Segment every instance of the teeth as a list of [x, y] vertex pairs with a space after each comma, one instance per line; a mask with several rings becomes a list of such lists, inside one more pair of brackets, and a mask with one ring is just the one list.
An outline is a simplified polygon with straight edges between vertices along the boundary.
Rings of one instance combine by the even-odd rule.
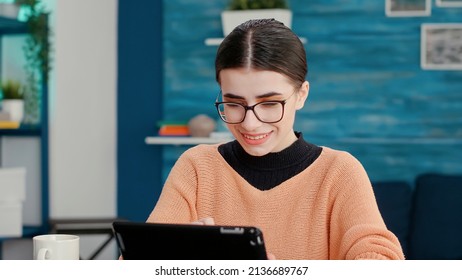
[[255, 136], [254, 138], [254, 136], [244, 135], [245, 138], [252, 140], [257, 140], [262, 139], [268, 136], [266, 135], [268, 134], [264, 134], [264, 135]]

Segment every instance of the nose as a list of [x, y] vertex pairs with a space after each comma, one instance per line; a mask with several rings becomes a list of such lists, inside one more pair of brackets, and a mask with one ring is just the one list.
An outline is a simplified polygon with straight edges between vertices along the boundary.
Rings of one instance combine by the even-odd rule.
[[248, 131], [252, 131], [262, 125], [262, 123], [256, 116], [253, 110], [247, 110], [246, 113], [244, 120], [241, 124], [241, 125], [244, 129]]

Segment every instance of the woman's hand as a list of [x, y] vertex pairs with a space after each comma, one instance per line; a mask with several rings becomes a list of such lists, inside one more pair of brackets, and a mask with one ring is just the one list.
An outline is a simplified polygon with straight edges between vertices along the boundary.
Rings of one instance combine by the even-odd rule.
[[200, 225], [215, 225], [214, 219], [211, 217], [205, 217], [207, 218], [203, 218], [193, 222], [191, 222], [191, 224]]

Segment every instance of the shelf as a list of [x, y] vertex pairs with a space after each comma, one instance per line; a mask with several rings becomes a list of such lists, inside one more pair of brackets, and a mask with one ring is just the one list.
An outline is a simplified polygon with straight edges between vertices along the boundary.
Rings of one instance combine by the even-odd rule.
[[0, 136], [40, 136], [41, 134], [41, 129], [40, 125], [21, 125], [19, 128], [15, 129], [0, 129]]
[[208, 144], [212, 144], [228, 142], [234, 139], [224, 137], [220, 138], [204, 137], [189, 137], [187, 136], [183, 137], [177, 136], [179, 137], [169, 136], [152, 136], [145, 138], [145, 143], [149, 145], [189, 145]]
[[18, 20], [8, 18], [0, 16], [0, 34], [3, 35], [23, 34], [27, 33], [27, 27], [26, 23], [18, 21]]
[[220, 45], [224, 38], [206, 38], [204, 42], [206, 46], [216, 46]]
[[[342, 143], [355, 143], [378, 144], [436, 144], [440, 145], [455, 144], [462, 144], [462, 139], [458, 138], [340, 138], [335, 141]], [[146, 137], [145, 140], [146, 144], [153, 145], [187, 145], [208, 144], [212, 144], [228, 142], [234, 140], [233, 138], [229, 138], [223, 137], [219, 138], [207, 137], [185, 137], [154, 136]]]
[[[206, 46], [216, 46], [220, 45], [224, 38], [206, 38], [204, 42]], [[300, 39], [303, 44], [307, 44], [307, 39], [303, 37], [300, 37]]]
[[[36, 125], [31, 125], [21, 124], [19, 128], [15, 129], [0, 129], [0, 138], [5, 136], [36, 137], [40, 138], [40, 144], [39, 148], [40, 154], [40, 177], [39, 182], [33, 182], [40, 184], [40, 204], [41, 208], [40, 212], [41, 220], [41, 224], [36, 226], [31, 226], [27, 225], [23, 226], [22, 235], [18, 237], [0, 237], [0, 259], [2, 259], [3, 241], [9, 240], [15, 238], [28, 238], [37, 235], [47, 233], [48, 231], [49, 208], [48, 199], [49, 194], [48, 189], [49, 182], [48, 175], [49, 171], [48, 160], [48, 85], [46, 79], [42, 79], [40, 86], [41, 94], [40, 101], [41, 123]], [[28, 27], [26, 23], [17, 20], [13, 18], [9, 18], [0, 16], [0, 37], [7, 35], [7, 36], [16, 35], [28, 35], [29, 33]], [[0, 50], [0, 60], [5, 55]], [[38, 74], [42, 75], [45, 73], [40, 73]]]

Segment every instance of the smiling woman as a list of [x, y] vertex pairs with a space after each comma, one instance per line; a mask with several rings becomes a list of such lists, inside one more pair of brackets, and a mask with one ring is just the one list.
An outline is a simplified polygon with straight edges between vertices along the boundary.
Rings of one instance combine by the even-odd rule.
[[304, 140], [302, 134], [294, 130], [294, 123], [297, 111], [303, 108], [308, 97], [309, 83], [305, 79], [307, 72], [306, 54], [302, 42], [290, 29], [274, 19], [249, 20], [235, 28], [223, 41], [218, 50], [215, 64], [217, 81], [222, 90], [215, 103], [219, 115], [235, 138], [232, 142], [209, 145], [199, 145], [188, 150], [178, 159], [167, 179], [161, 195], [147, 222], [174, 223], [194, 223], [200, 220], [208, 219], [221, 226], [253, 226], [262, 230], [269, 256], [274, 256], [279, 259], [404, 259], [402, 249], [396, 236], [387, 229], [379, 212], [369, 179], [361, 163], [348, 153], [314, 145]]

